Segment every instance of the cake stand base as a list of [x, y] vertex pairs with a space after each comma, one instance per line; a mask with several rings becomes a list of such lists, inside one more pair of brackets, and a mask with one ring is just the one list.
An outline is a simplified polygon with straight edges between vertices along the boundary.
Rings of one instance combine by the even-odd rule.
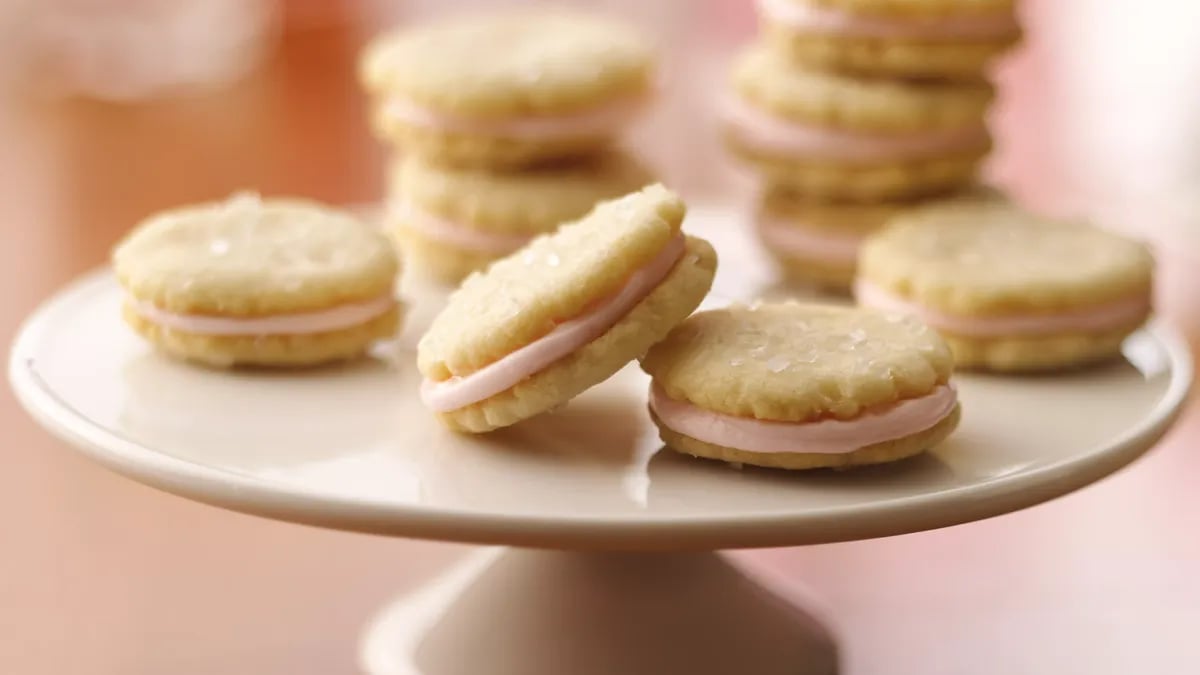
[[666, 675], [680, 673], [691, 675], [829, 675], [837, 672], [837, 652], [830, 631], [797, 604], [796, 593], [770, 589], [761, 575], [751, 575], [716, 553], [585, 553], [492, 548], [471, 557], [432, 583], [386, 608], [370, 625], [360, 650], [361, 666], [372, 675], [612, 675]]

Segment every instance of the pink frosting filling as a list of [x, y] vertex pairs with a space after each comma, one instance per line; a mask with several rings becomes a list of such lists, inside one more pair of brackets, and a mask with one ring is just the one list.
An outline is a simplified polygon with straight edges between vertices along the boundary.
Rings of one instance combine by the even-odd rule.
[[763, 420], [722, 414], [671, 398], [655, 383], [650, 388], [650, 407], [662, 423], [676, 432], [704, 442], [749, 452], [766, 453], [812, 453], [827, 454], [848, 453], [873, 444], [901, 438], [930, 428], [950, 414], [956, 406], [956, 392], [951, 385], [940, 385], [927, 395], [869, 409], [853, 419], [826, 419], [800, 423]]
[[489, 398], [508, 389], [603, 335], [664, 280], [686, 249], [684, 237], [680, 235], [673, 239], [647, 265], [635, 272], [617, 294], [585, 313], [558, 325], [548, 334], [467, 375], [455, 376], [443, 381], [423, 380], [420, 392], [421, 398], [428, 407], [437, 412], [452, 411]]
[[830, 260], [852, 266], [856, 261], [859, 247], [864, 237], [855, 233], [834, 233], [785, 222], [761, 215], [756, 222], [762, 238], [770, 247], [801, 258]]
[[1143, 319], [1150, 311], [1149, 297], [1139, 296], [1087, 308], [1050, 314], [973, 317], [947, 314], [900, 297], [870, 282], [860, 279], [854, 285], [854, 294], [860, 304], [877, 309], [914, 315], [936, 329], [959, 335], [984, 337], [1028, 334], [1032, 335], [1079, 331], [1097, 331], [1129, 325]]
[[641, 107], [641, 99], [626, 99], [570, 114], [499, 118], [472, 118], [437, 112], [401, 98], [389, 98], [384, 105], [386, 114], [406, 124], [445, 131], [508, 138], [531, 140], [611, 135], [632, 120]]
[[492, 254], [507, 254], [520, 248], [533, 238], [526, 235], [484, 232], [432, 214], [407, 204], [403, 204], [398, 207], [404, 221], [405, 225], [429, 238], [461, 248], [474, 250]]
[[741, 143], [765, 153], [805, 159], [821, 159], [856, 162], [914, 159], [940, 156], [981, 147], [987, 143], [987, 130], [982, 125], [946, 130], [934, 130], [893, 135], [857, 133], [810, 126], [766, 113], [733, 96], [725, 106], [725, 120]]
[[1004, 38], [1014, 34], [1018, 29], [1015, 17], [1009, 12], [976, 12], [953, 15], [924, 16], [874, 15], [852, 13], [830, 7], [823, 7], [796, 0], [758, 0], [762, 13], [773, 21], [787, 25], [798, 31], [869, 38], [891, 38], [925, 40], [960, 40]]
[[149, 302], [141, 301], [130, 301], [136, 312], [149, 321], [166, 328], [197, 334], [231, 336], [296, 335], [326, 332], [354, 327], [381, 316], [393, 308], [397, 301], [391, 294], [366, 301], [341, 305], [326, 310], [292, 314], [281, 314], [253, 317], [240, 317], [191, 314], [178, 314], [164, 310]]

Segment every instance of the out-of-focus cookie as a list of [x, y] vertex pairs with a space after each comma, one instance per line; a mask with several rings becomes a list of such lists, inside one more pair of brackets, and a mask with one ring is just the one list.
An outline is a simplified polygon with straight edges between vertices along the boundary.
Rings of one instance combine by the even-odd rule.
[[803, 198], [779, 189], [768, 189], [763, 192], [755, 216], [755, 229], [764, 249], [775, 258], [788, 276], [799, 281], [811, 283], [830, 291], [849, 292], [854, 278], [859, 250], [867, 236], [877, 231], [899, 216], [953, 202], [995, 199], [1003, 198], [995, 191], [980, 184], [946, 195], [918, 200], [866, 203], [821, 201]]
[[1123, 339], [1143, 324], [1151, 312], [1153, 258], [1142, 243], [1083, 224], [1051, 221], [1036, 217], [1006, 202], [949, 205], [900, 218], [865, 242], [860, 258], [855, 293], [860, 305], [916, 315], [939, 331], [951, 346], [959, 367], [1011, 371], [1062, 369], [1117, 356]]
[[113, 251], [113, 266], [127, 296], [122, 313], [128, 324], [157, 347], [174, 356], [213, 366], [308, 366], [359, 356], [375, 341], [395, 334], [401, 317], [401, 306], [392, 291], [399, 263], [387, 237], [345, 213], [310, 202], [237, 195], [227, 201], [180, 208], [155, 215], [137, 226]]
[[830, 200], [863, 200], [905, 199], [948, 192], [973, 182], [979, 165], [992, 145], [984, 118], [994, 90], [985, 83], [911, 82], [855, 79], [825, 72], [801, 69], [771, 49], [757, 44], [740, 56], [733, 73], [734, 91], [724, 107], [725, 138], [734, 153], [758, 168], [770, 182], [811, 198]]
[[682, 200], [661, 186], [654, 185], [616, 200], [601, 203], [585, 217], [538, 238], [520, 250], [467, 278], [418, 344], [418, 366], [425, 379], [420, 393], [424, 402], [448, 426], [459, 431], [484, 432], [509, 425], [554, 408], [609, 377], [641, 355], [695, 309], [710, 289], [716, 266], [716, 254], [705, 240], [684, 235], [680, 229], [686, 211]]
[[953, 366], [950, 351], [938, 335], [913, 317], [892, 316], [870, 310], [790, 303], [730, 307], [698, 313], [678, 326], [640, 361], [652, 379], [649, 409], [667, 447], [686, 454], [737, 463], [788, 469], [850, 466], [888, 462], [918, 454], [937, 444], [956, 428], [960, 414], [956, 391], [950, 382]]
[[444, 282], [457, 283], [469, 273], [524, 246], [537, 235], [551, 232], [561, 224], [582, 217], [599, 202], [630, 193], [652, 182], [650, 173], [629, 155], [614, 151], [572, 164], [505, 172], [431, 165], [413, 156], [397, 163], [392, 174], [388, 227], [407, 253], [405, 262]]
[[806, 67], [874, 77], [983, 79], [989, 65], [1018, 41], [1021, 33], [1011, 0], [976, 2], [917, 1], [911, 2], [857, 2], [849, 0], [759, 0], [758, 4], [767, 39], [773, 47]]
[[610, 142], [643, 108], [651, 95], [654, 57], [647, 40], [628, 26], [582, 13], [543, 9], [503, 11], [444, 20], [382, 37], [369, 46], [362, 60], [361, 79], [376, 100], [375, 129], [404, 149], [432, 163], [510, 168], [587, 155]]

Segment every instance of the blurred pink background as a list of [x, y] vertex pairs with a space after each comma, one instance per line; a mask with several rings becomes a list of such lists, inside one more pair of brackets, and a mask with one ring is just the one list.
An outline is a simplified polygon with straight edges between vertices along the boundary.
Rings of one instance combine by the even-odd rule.
[[[384, 28], [471, 3], [384, 1], [0, 0], [0, 214], [8, 244], [0, 248], [0, 335], [8, 342], [23, 317], [56, 287], [106, 259], [110, 245], [134, 222], [157, 209], [249, 188], [352, 204], [380, 199], [383, 150], [369, 136], [353, 68], [363, 41]], [[15, 673], [353, 673], [356, 633], [372, 611], [459, 555], [463, 547], [329, 532], [229, 513], [152, 491], [89, 464], [34, 426], [5, 389], [0, 394], [4, 468], [0, 473], [0, 671]], [[1194, 662], [1194, 628], [1200, 624], [1200, 490], [1200, 407], [1194, 399], [1179, 426], [1150, 457], [1094, 487], [1042, 507], [976, 524], [880, 541], [740, 554], [803, 582], [823, 600], [843, 641], [847, 674], [1189, 672]], [[992, 125], [999, 139], [988, 173], [1022, 201], [1050, 213], [1081, 215], [1152, 240], [1161, 259], [1159, 310], [1184, 328], [1196, 353], [1200, 339], [1200, 4], [1167, 0], [1028, 0], [1020, 4], [1029, 39], [999, 70], [1000, 102]], [[719, 150], [710, 104], [723, 90], [725, 61], [756, 29], [749, 0], [612, 1], [591, 3], [652, 30], [664, 49], [664, 99], [630, 140], [690, 200], [735, 199], [743, 187]]]

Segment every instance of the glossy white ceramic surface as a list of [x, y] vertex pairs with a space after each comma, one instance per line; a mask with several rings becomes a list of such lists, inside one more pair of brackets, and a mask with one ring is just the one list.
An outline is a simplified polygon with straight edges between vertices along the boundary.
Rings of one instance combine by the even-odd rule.
[[[663, 451], [645, 411], [647, 380], [633, 365], [556, 412], [488, 436], [460, 436], [442, 429], [419, 403], [412, 347], [444, 297], [444, 291], [407, 280], [402, 293], [414, 305], [403, 337], [358, 364], [303, 372], [218, 372], [162, 358], [120, 322], [120, 290], [107, 270], [86, 277], [51, 299], [27, 322], [13, 349], [9, 375], [23, 403], [43, 425], [97, 460], [135, 479], [190, 498], [267, 517], [389, 535], [551, 547], [646, 549], [707, 548], [805, 544], [890, 535], [970, 521], [1037, 504], [1103, 477], [1139, 456], [1166, 430], [1186, 395], [1192, 370], [1187, 350], [1171, 331], [1159, 325], [1129, 338], [1125, 360], [1085, 371], [1038, 377], [958, 376], [964, 419], [957, 433], [932, 453], [897, 464], [853, 471], [792, 473], [748, 468], [740, 470]], [[684, 227], [714, 240], [722, 259], [710, 305], [795, 292], [774, 280], [772, 267], [750, 239], [738, 211], [697, 208]]]
[[725, 555], [712, 553], [635, 553], [534, 551], [522, 549], [481, 549], [416, 592], [399, 598], [373, 618], [358, 649], [360, 666], [369, 675], [675, 675], [837, 675], [839, 657], [834, 633], [799, 591], [776, 576], [738, 566]]

